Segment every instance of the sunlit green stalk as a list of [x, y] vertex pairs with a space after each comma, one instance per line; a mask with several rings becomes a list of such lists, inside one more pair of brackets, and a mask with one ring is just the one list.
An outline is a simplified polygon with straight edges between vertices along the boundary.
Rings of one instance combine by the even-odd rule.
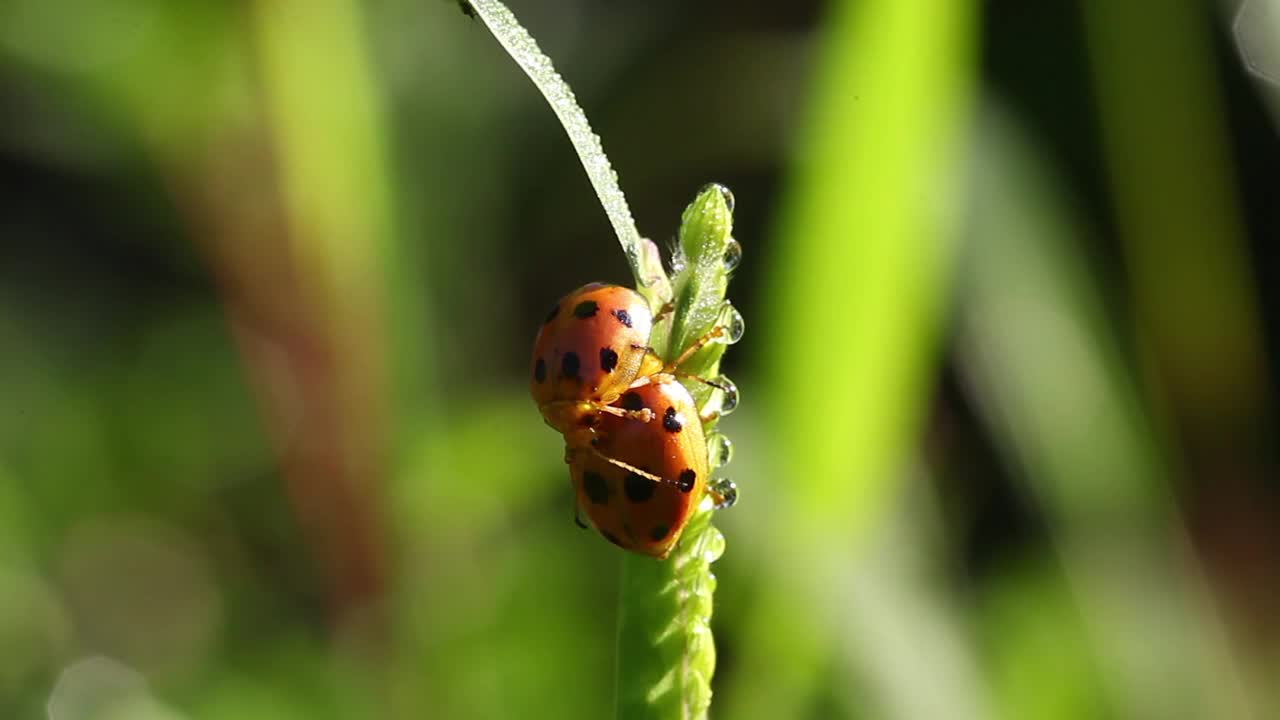
[[[640, 239], [614, 173], [573, 94], [530, 35], [499, 0], [473, 0], [462, 7], [474, 11], [545, 96], [567, 132], [616, 231], [641, 293], [645, 293], [654, 309], [665, 313], [649, 342], [664, 359], [671, 360], [726, 319], [738, 327], [742, 321], [725, 301], [729, 274], [739, 252], [732, 230], [732, 196], [718, 184], [705, 187], [683, 215], [673, 277], [667, 277], [654, 244]], [[715, 580], [709, 565], [723, 553], [724, 537], [711, 525], [712, 501], [707, 496], [697, 508], [672, 555], [664, 561], [631, 554], [624, 556], [619, 607], [617, 717], [623, 720], [646, 718], [704, 718], [711, 701], [710, 684], [715, 665], [715, 650], [710, 628]], [[726, 343], [712, 342], [680, 366], [683, 372], [704, 378], [716, 378]], [[690, 381], [685, 384], [702, 407], [715, 390], [702, 382]]]
[[[704, 498], [670, 557], [665, 562], [630, 554], [623, 559], [623, 579], [620, 591], [617, 682], [619, 720], [650, 718], [704, 718], [711, 700], [710, 683], [715, 665], [715, 650], [710, 626], [715, 580], [709, 567], [724, 551], [724, 538], [710, 522], [713, 511], [710, 498]], [[657, 348], [669, 361], [719, 323], [729, 276], [724, 257], [736, 243], [730, 235], [732, 226], [731, 197], [720, 185], [706, 187], [685, 211], [680, 236], [681, 268], [671, 277], [675, 298], [667, 341]], [[703, 377], [715, 377], [726, 345], [713, 342], [683, 365], [680, 370]], [[709, 397], [711, 389], [698, 382], [685, 382], [695, 397]]]

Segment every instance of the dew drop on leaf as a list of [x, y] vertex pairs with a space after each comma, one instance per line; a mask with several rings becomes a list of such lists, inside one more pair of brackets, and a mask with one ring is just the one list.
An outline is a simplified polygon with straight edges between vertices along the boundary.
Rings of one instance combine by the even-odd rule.
[[745, 322], [740, 312], [730, 303], [726, 302], [721, 313], [720, 322], [727, 330], [727, 334], [724, 339], [724, 343], [730, 345], [735, 344], [740, 341], [745, 331]]
[[700, 194], [712, 189], [719, 191], [730, 213], [734, 212], [735, 206], [735, 199], [733, 193], [723, 184], [712, 182], [702, 187], [699, 193]]
[[712, 466], [717, 468], [726, 465], [732, 460], [734, 451], [734, 446], [731, 440], [727, 436], [718, 433], [714, 433], [707, 439], [708, 447], [708, 456]]
[[726, 245], [723, 257], [723, 261], [726, 272], [732, 272], [741, 262], [743, 252], [740, 243], [731, 237]]
[[715, 385], [722, 392], [719, 411], [721, 416], [727, 415], [734, 411], [738, 406], [740, 397], [738, 389], [735, 383], [726, 376], [721, 375], [713, 381]]
[[705, 533], [702, 545], [702, 549], [703, 559], [708, 563], [712, 563], [719, 559], [723, 554], [726, 543], [723, 535], [718, 529], [713, 526], [708, 526]]

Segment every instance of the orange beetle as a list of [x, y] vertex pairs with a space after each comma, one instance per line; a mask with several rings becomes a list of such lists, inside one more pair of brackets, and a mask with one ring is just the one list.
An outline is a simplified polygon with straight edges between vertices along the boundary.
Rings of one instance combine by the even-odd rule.
[[[671, 552], [688, 521], [709, 488], [707, 447], [698, 410], [688, 391], [669, 374], [654, 375], [623, 393], [617, 403], [628, 411], [650, 410], [655, 420], [647, 423], [613, 415], [601, 415], [598, 426], [598, 440], [589, 448], [569, 448], [570, 471], [578, 508], [607, 540], [627, 550], [663, 559]], [[737, 494], [731, 483], [720, 481], [709, 487], [718, 506], [731, 505]]]
[[[629, 288], [601, 283], [592, 283], [575, 290], [557, 302], [548, 315], [535, 340], [529, 389], [547, 423], [564, 435], [571, 446], [585, 444], [596, 435], [592, 429], [602, 414], [626, 415], [623, 411], [610, 407], [640, 376], [658, 371], [662, 363], [649, 350], [649, 338], [653, 321], [652, 314], [644, 298]], [[645, 421], [652, 419], [643, 413], [638, 417]]]
[[[727, 378], [705, 379], [680, 373], [677, 367], [710, 341], [734, 342], [737, 337], [729, 326], [719, 326], [689, 346], [673, 363], [665, 364], [648, 346], [654, 318], [644, 298], [630, 288], [593, 282], [568, 294], [553, 306], [535, 340], [529, 390], [547, 424], [563, 434], [579, 512], [585, 514], [605, 538], [626, 549], [664, 559], [669, 554], [704, 494], [708, 493], [708, 452], [697, 405], [676, 375], [708, 384], [724, 392], [716, 415], [727, 413], [737, 404], [737, 390]], [[737, 496], [732, 483], [724, 479], [710, 489], [719, 507], [729, 506]]]

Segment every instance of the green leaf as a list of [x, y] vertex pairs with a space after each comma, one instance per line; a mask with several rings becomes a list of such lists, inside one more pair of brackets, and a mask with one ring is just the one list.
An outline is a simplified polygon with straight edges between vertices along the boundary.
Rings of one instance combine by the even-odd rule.
[[[731, 237], [733, 196], [722, 185], [712, 184], [705, 187], [683, 213], [678, 245], [674, 261], [676, 272], [671, 284], [673, 308], [667, 322], [660, 323], [651, 342], [665, 360], [671, 361], [715, 328], [722, 318], [739, 317], [726, 300], [729, 271], [736, 262], [726, 264], [726, 256], [736, 257], [741, 252], [737, 241]], [[718, 373], [719, 361], [728, 345], [718, 341], [709, 343], [680, 366], [680, 372], [709, 379]], [[700, 407], [705, 403], [713, 389], [706, 384], [694, 381], [685, 383]]]

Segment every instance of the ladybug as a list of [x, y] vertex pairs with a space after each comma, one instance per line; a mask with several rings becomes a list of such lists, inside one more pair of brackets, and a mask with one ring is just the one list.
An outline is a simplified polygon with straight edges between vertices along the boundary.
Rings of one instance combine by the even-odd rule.
[[735, 343], [741, 334], [740, 322], [719, 325], [690, 345], [675, 361], [666, 364], [647, 344], [655, 319], [645, 299], [630, 288], [602, 283], [590, 283], [568, 294], [552, 307], [536, 337], [532, 359], [530, 391], [546, 422], [564, 435], [571, 446], [584, 444], [596, 435], [593, 428], [602, 412], [648, 422], [653, 418], [648, 410], [632, 411], [614, 407], [614, 401], [633, 385], [660, 372], [699, 381], [735, 397], [737, 391], [725, 377], [711, 380], [679, 372], [678, 367], [709, 342]]
[[649, 410], [655, 417], [653, 422], [637, 422], [633, 419], [610, 414], [601, 415], [598, 422], [599, 438], [588, 447], [568, 447], [568, 460], [578, 508], [607, 540], [624, 549], [662, 559], [669, 555], [703, 496], [710, 492], [719, 507], [729, 506], [736, 498], [736, 489], [727, 479], [710, 483], [707, 448], [697, 407], [687, 389], [670, 374], [652, 375], [620, 395], [618, 406], [629, 411]]
[[570, 446], [585, 445], [596, 435], [594, 427], [604, 414], [623, 416], [648, 422], [653, 416], [643, 411], [634, 413], [613, 407], [614, 402], [640, 377], [659, 371], [663, 364], [649, 349], [649, 338], [654, 318], [645, 299], [629, 288], [601, 283], [590, 283], [570, 293], [555, 304], [546, 317], [535, 341], [532, 361], [530, 391], [546, 422], [565, 436]]

